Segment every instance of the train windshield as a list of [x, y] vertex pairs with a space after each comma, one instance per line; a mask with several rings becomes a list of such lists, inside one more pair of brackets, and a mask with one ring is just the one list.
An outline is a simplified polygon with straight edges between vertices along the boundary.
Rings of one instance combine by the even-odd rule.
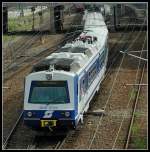
[[50, 104], [60, 104], [69, 103], [69, 95], [68, 90], [67, 81], [32, 81], [30, 90], [29, 99], [29, 103], [38, 103], [45, 104], [43, 103]]

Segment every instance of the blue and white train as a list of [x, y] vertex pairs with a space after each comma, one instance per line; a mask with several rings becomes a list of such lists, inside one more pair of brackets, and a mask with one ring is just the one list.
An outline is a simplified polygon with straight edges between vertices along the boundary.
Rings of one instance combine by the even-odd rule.
[[103, 17], [100, 12], [89, 12], [85, 11], [83, 18], [84, 22], [84, 28], [82, 33], [72, 42], [67, 44], [34, 66], [32, 71], [25, 79], [24, 106], [24, 121], [25, 125], [34, 129], [43, 129], [47, 128], [52, 129], [61, 127], [74, 128], [77, 126], [80, 121], [83, 122], [83, 114], [87, 112], [90, 103], [95, 93], [99, 90], [101, 81], [103, 80], [106, 69], [107, 60], [108, 56], [108, 32], [107, 27], [104, 21]]

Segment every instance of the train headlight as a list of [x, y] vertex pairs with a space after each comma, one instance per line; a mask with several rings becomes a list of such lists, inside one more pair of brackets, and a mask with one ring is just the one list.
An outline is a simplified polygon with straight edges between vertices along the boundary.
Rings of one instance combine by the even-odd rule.
[[27, 112], [27, 116], [30, 117], [32, 116], [32, 112]]
[[65, 116], [68, 117], [70, 116], [70, 112], [65, 112]]

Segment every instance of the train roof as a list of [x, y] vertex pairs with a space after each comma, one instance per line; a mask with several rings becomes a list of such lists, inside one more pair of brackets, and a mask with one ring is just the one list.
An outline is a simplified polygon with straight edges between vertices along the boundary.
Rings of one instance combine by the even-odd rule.
[[56, 51], [56, 53], [66, 52], [75, 53], [84, 53], [84, 55], [87, 50], [87, 48], [76, 47], [70, 48], [72, 47], [68, 47], [66, 48], [61, 48]]
[[97, 12], [91, 12], [85, 11], [83, 18], [84, 24], [84, 30], [88, 30], [88, 29], [96, 31], [99, 30], [107, 30], [107, 27], [105, 23], [104, 19], [101, 13]]
[[47, 57], [45, 59], [34, 66], [32, 72], [35, 72], [49, 70], [53, 65], [54, 70], [62, 70], [72, 72], [76, 72], [82, 69], [82, 67], [86, 64], [91, 61], [91, 60], [104, 46], [106, 42], [108, 33], [107, 27], [101, 14], [102, 13], [95, 12], [91, 12], [89, 13], [85, 11], [85, 13], [83, 19], [85, 21], [84, 25], [84, 29], [80, 36], [70, 43], [67, 43], [64, 47], [60, 48], [54, 53]]
[[43, 60], [37, 64], [33, 67], [32, 72], [36, 72], [41, 71], [49, 70], [50, 65], [53, 65], [56, 70], [59, 70], [70, 71], [70, 65], [72, 64], [73, 60], [74, 59], [62, 58], [49, 58], [51, 59]]

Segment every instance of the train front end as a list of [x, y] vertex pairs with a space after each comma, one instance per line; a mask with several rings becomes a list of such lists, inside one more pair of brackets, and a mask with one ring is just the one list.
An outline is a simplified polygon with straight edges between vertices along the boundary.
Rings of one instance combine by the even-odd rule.
[[47, 129], [52, 130], [56, 128], [60, 128], [63, 127], [68, 128], [72, 128], [76, 126], [76, 117], [77, 111], [75, 102], [77, 94], [77, 86], [75, 82], [76, 82], [77, 77], [73, 74], [63, 71], [62, 72], [56, 71], [49, 72], [45, 71], [41, 71], [39, 72], [31, 73], [26, 77], [25, 82], [24, 104], [24, 124], [33, 129], [37, 130], [41, 129], [43, 130]]

